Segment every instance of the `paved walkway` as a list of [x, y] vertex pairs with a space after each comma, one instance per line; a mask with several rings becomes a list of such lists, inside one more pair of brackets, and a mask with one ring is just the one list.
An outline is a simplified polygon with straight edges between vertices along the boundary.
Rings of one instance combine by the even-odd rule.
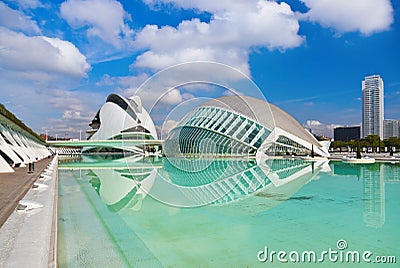
[[21, 200], [32, 186], [35, 181], [36, 181], [43, 170], [52, 159], [52, 158], [46, 158], [35, 163], [34, 164], [35, 171], [32, 173], [28, 173], [28, 167], [19, 167], [14, 169], [15, 171], [14, 173], [10, 173], [0, 174], [0, 228], [5, 222], [14, 210], [18, 204], [19, 200]]

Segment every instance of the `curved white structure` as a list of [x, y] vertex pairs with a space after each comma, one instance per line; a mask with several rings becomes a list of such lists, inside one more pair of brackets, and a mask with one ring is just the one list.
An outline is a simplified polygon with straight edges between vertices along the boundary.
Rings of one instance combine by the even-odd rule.
[[118, 212], [125, 209], [140, 210], [142, 202], [152, 187], [157, 175], [157, 170], [153, 165], [154, 161], [147, 160], [141, 156], [135, 155], [128, 156], [120, 155], [114, 155], [96, 154], [94, 155], [82, 155], [82, 162], [76, 162], [62, 163], [61, 168], [84, 170], [90, 170], [87, 174], [90, 178], [89, 182], [97, 193], [102, 201], [106, 204], [109, 210], [113, 212]]
[[131, 169], [128, 171], [112, 169], [91, 169], [93, 177], [90, 182], [97, 192], [102, 200], [112, 212], [117, 212], [123, 209], [127, 209], [140, 210], [142, 202], [151, 188], [154, 182], [156, 175], [156, 170], [150, 168], [146, 170], [140, 169]]
[[323, 157], [329, 157], [328, 149], [317, 141], [315, 137], [305, 129], [291, 116], [276, 106], [255, 98], [244, 96], [227, 96], [210, 100], [198, 106], [190, 113], [171, 131], [164, 144], [164, 153], [168, 156], [183, 156], [187, 155], [194, 156], [198, 155], [257, 156], [257, 159], [265, 159], [261, 156], [284, 155], [317, 155]]
[[[152, 140], [157, 139], [157, 134], [155, 126], [147, 111], [143, 108], [139, 97], [135, 96], [128, 99], [116, 94], [110, 94], [107, 99], [105, 104], [100, 109], [90, 124], [89, 125], [93, 128], [87, 132], [90, 134], [88, 140], [108, 140], [112, 139], [117, 140]], [[123, 146], [111, 148], [98, 147], [87, 147], [83, 149], [83, 152], [93, 152], [108, 151], [115, 152], [128, 151], [136, 153], [143, 153], [144, 149], [139, 146]]]
[[0, 122], [0, 173], [9, 173], [14, 172], [13, 167], [25, 167], [27, 164], [35, 162], [51, 155], [51, 153], [47, 150], [46, 146], [40, 143], [34, 138], [27, 134], [14, 124], [3, 118], [3, 120], [9, 123]]
[[[284, 188], [288, 185], [297, 185], [301, 187], [297, 182], [300, 177], [303, 182], [313, 179], [318, 173], [324, 169], [329, 172], [330, 168], [326, 169], [327, 160], [311, 162], [300, 159], [285, 158], [281, 157], [264, 163], [260, 165], [253, 160], [236, 158], [232, 159], [215, 159], [210, 162], [205, 159], [190, 159], [190, 161], [182, 161], [180, 166], [176, 161], [170, 162], [168, 158], [163, 160], [163, 168], [158, 171], [158, 175], [149, 191], [149, 195], [160, 202], [174, 206], [181, 207], [195, 207], [207, 205], [222, 205], [234, 203], [239, 200], [243, 201], [251, 196], [260, 196], [266, 193]], [[259, 206], [256, 208], [253, 206], [248, 206], [253, 212], [258, 209], [265, 210], [268, 206]], [[202, 170], [194, 171], [193, 166], [202, 167]], [[183, 165], [187, 166], [191, 170], [184, 170]], [[239, 210], [244, 211], [247, 206], [243, 206]]]

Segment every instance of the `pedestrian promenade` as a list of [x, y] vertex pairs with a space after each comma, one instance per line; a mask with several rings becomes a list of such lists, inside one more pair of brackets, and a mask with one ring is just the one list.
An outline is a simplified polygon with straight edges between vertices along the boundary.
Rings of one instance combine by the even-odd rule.
[[5, 222], [14, 210], [18, 204], [19, 200], [21, 200], [32, 186], [33, 184], [38, 178], [43, 170], [51, 161], [53, 157], [49, 157], [51, 158], [46, 158], [34, 163], [34, 172], [28, 174], [28, 167], [22, 167], [14, 168], [15, 172], [11, 173], [0, 174], [0, 228]]

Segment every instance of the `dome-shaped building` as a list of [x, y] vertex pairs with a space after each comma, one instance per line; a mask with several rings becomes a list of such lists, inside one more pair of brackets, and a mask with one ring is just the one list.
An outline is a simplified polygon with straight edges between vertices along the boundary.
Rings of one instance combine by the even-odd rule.
[[291, 116], [276, 106], [256, 98], [245, 96], [226, 96], [212, 99], [198, 106], [185, 116], [175, 128], [171, 130], [164, 143], [164, 153], [168, 156], [176, 157], [183, 156], [205, 156], [210, 155], [233, 156], [280, 155], [316, 155], [324, 157], [330, 156], [328, 150], [316, 140], [316, 138], [303, 127]]
[[[97, 113], [89, 125], [92, 129], [86, 132], [89, 134], [88, 140], [98, 141], [105, 140], [157, 140], [157, 134], [155, 126], [149, 114], [142, 106], [140, 98], [137, 95], [130, 98], [125, 98], [116, 94], [110, 94], [106, 101]], [[82, 152], [98, 152], [102, 151], [113, 152], [124, 152], [143, 153], [143, 145], [132, 146], [122, 145], [111, 148], [98, 146], [96, 147], [85, 147]]]

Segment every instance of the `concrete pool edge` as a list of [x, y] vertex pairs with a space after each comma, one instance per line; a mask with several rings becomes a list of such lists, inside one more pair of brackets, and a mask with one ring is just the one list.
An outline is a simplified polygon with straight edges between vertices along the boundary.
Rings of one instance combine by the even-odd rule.
[[51, 230], [50, 243], [50, 247], [49, 260], [48, 267], [57, 267], [58, 265], [58, 257], [57, 259], [58, 253], [58, 157], [56, 156], [57, 157], [55, 167], [55, 171], [54, 189], [53, 208], [52, 225]]
[[0, 264], [1, 267], [57, 267], [57, 202], [58, 158], [55, 156], [48, 167], [42, 172], [41, 178], [38, 178], [36, 182], [41, 184], [40, 187], [30, 189], [22, 199], [33, 204], [39, 204], [44, 206], [36, 208], [28, 210], [15, 210], [6, 221], [0, 230]]

